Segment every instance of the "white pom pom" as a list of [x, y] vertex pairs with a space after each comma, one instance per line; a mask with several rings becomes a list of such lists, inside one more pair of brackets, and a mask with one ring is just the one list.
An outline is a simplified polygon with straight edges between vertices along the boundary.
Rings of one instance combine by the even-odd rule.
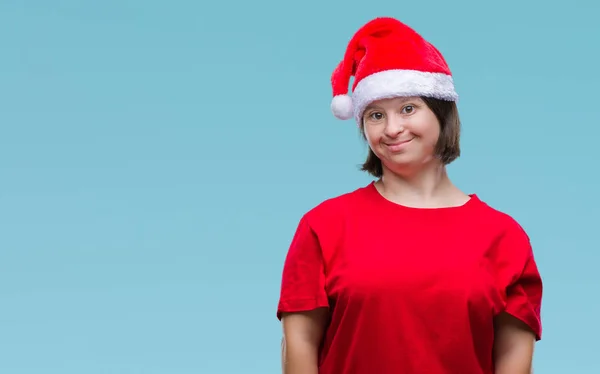
[[348, 95], [337, 95], [333, 97], [331, 104], [331, 109], [335, 117], [342, 120], [346, 120], [353, 117], [353, 103], [352, 98]]

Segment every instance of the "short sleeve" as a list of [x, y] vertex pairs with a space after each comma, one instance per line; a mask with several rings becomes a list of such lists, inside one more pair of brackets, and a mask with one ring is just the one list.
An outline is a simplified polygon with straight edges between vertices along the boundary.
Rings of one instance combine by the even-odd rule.
[[503, 249], [506, 253], [511, 254], [506, 261], [507, 268], [511, 269], [510, 274], [510, 281], [505, 289], [506, 295], [506, 306], [505, 311], [515, 317], [522, 321], [529, 326], [536, 336], [536, 340], [540, 340], [542, 334], [541, 311], [543, 284], [535, 259], [529, 238], [520, 226], [514, 228], [506, 236], [503, 244]]
[[329, 306], [328, 299], [325, 289], [325, 276], [323, 258], [318, 238], [307, 221], [305, 216], [300, 221], [288, 250], [283, 267], [280, 297], [277, 310], [277, 318], [281, 319], [282, 313], [305, 311]]

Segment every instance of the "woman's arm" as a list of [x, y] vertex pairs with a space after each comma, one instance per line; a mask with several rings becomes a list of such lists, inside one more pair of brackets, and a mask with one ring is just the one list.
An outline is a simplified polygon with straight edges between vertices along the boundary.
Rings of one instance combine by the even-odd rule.
[[314, 310], [304, 312], [286, 313], [282, 315], [283, 336], [282, 345], [282, 364], [283, 374], [318, 374], [318, 352], [323, 336], [327, 319], [327, 308], [319, 308]]
[[503, 313], [495, 320], [495, 337], [494, 348], [495, 374], [532, 374], [532, 363], [534, 347], [536, 339], [535, 335], [529, 327], [525, 323], [518, 319], [507, 313]]

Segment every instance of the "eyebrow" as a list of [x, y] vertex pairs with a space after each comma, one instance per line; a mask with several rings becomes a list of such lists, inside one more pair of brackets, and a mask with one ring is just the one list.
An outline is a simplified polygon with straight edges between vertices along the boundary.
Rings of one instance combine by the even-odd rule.
[[[415, 100], [415, 97], [395, 97], [402, 103], [404, 103], [410, 101]], [[366, 111], [374, 109], [381, 109], [380, 107], [374, 104], [371, 104], [367, 106], [364, 111], [366, 112]]]
[[397, 97], [398, 100], [402, 103], [404, 103], [409, 101], [413, 101], [417, 98], [410, 96], [412, 97]]

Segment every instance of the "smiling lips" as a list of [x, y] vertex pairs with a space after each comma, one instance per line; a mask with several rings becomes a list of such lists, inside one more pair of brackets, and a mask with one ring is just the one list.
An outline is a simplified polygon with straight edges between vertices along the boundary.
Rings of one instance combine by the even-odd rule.
[[389, 144], [386, 144], [387, 147], [390, 151], [395, 152], [402, 150], [407, 144], [411, 142], [414, 138], [410, 138], [410, 139], [400, 141]]

